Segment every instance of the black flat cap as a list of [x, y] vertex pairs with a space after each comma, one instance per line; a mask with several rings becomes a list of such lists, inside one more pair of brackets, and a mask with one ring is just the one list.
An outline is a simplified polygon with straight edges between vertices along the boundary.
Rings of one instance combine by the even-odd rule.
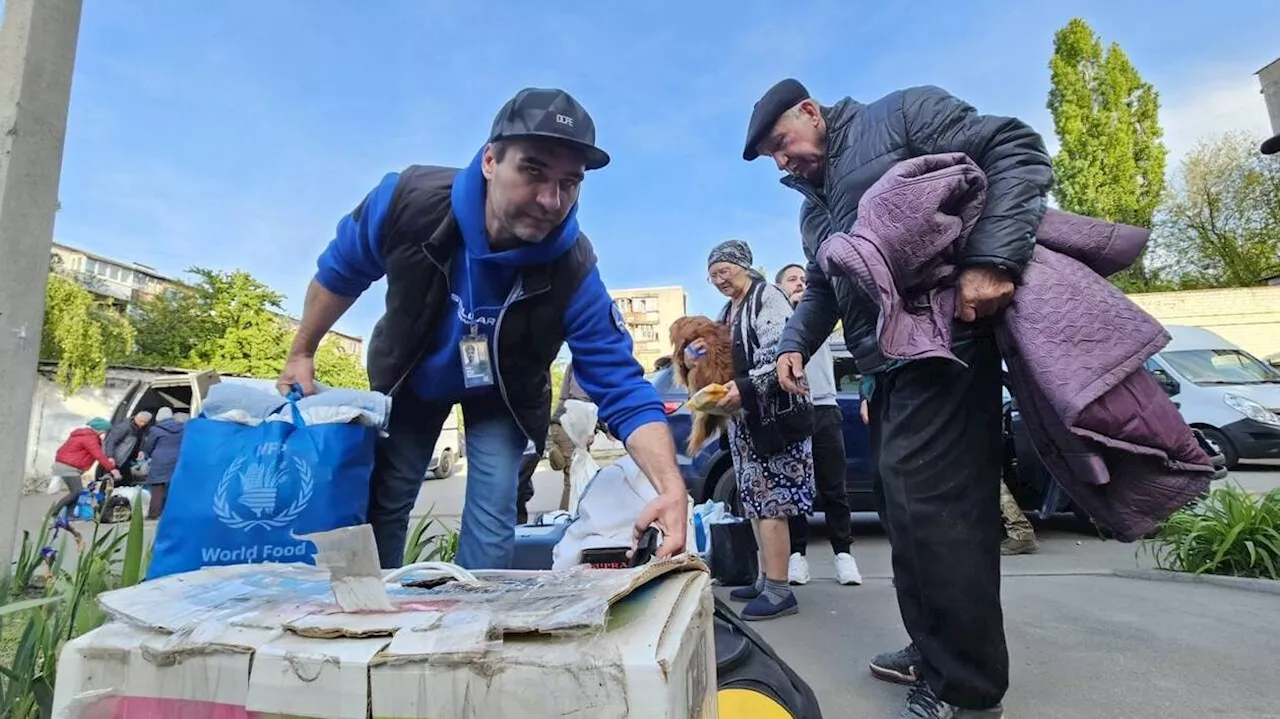
[[1260, 149], [1262, 154], [1269, 155], [1275, 154], [1280, 151], [1280, 134], [1277, 134], [1262, 143]]
[[500, 109], [493, 123], [489, 142], [507, 139], [542, 138], [557, 140], [576, 147], [584, 152], [586, 170], [597, 170], [611, 162], [609, 155], [596, 146], [595, 127], [590, 114], [566, 91], [553, 88], [525, 88], [520, 91]]
[[743, 154], [743, 160], [752, 161], [759, 156], [756, 147], [772, 129], [782, 115], [788, 110], [802, 101], [810, 97], [808, 90], [797, 79], [787, 78], [772, 86], [755, 105], [749, 123]]

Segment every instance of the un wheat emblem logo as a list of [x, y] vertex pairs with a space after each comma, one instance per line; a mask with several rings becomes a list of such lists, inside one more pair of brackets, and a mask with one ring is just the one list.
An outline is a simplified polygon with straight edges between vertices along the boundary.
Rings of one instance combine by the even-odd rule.
[[[255, 464], [242, 471], [247, 460], [242, 456], [233, 462], [224, 473], [216, 489], [213, 501], [213, 510], [216, 517], [230, 528], [248, 530], [258, 527], [270, 529], [285, 527], [298, 518], [311, 499], [314, 488], [314, 478], [309, 464], [299, 457], [291, 458], [300, 478], [298, 495], [292, 503], [278, 514], [272, 514], [276, 504], [279, 487], [286, 477], [284, 468], [269, 468]], [[240, 491], [239, 503], [251, 512], [248, 516], [243, 516], [232, 507], [228, 495], [233, 483], [239, 484]]]

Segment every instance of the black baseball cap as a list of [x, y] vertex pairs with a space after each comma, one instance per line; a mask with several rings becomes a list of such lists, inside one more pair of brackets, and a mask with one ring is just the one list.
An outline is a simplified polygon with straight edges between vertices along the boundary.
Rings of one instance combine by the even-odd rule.
[[611, 161], [609, 155], [595, 145], [595, 126], [590, 114], [566, 91], [553, 88], [526, 88], [521, 90], [502, 107], [495, 118], [488, 142], [508, 139], [541, 138], [558, 140], [576, 147], [584, 152], [586, 170], [601, 169]]
[[1262, 143], [1260, 149], [1263, 155], [1271, 155], [1280, 152], [1280, 134], [1276, 134]]
[[777, 83], [768, 90], [760, 100], [756, 102], [750, 119], [742, 158], [747, 161], [752, 161], [759, 156], [756, 148], [764, 137], [771, 131], [778, 120], [786, 111], [810, 97], [808, 90], [797, 79], [787, 78]]

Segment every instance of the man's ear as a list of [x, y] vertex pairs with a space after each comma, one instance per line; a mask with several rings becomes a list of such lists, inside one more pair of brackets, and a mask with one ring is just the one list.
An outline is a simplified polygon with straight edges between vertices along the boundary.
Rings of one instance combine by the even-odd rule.
[[821, 120], [821, 109], [818, 103], [810, 97], [802, 101], [799, 106], [803, 114], [813, 126], [817, 127]]
[[482, 158], [482, 173], [486, 180], [492, 180], [498, 163], [493, 142], [485, 146]]

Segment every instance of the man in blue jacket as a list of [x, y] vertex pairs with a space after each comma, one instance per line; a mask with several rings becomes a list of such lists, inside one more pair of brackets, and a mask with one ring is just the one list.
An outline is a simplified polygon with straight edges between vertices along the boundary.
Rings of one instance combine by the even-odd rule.
[[603, 168], [611, 158], [596, 146], [594, 122], [585, 109], [564, 90], [529, 88], [520, 91], [497, 113], [488, 141], [465, 169], [416, 165], [388, 175], [338, 224], [336, 236], [318, 260], [318, 270], [307, 291], [303, 317], [278, 386], [285, 392], [294, 382], [314, 392], [314, 355], [324, 335], [372, 282], [387, 277], [386, 310], [374, 329], [366, 359], [372, 388], [394, 396], [389, 436], [379, 441], [367, 512], [384, 569], [401, 565], [409, 517], [444, 420], [456, 402], [462, 404], [467, 433], [468, 474], [457, 562], [467, 568], [506, 568], [514, 549], [518, 467], [529, 440], [541, 454], [547, 437], [550, 403], [550, 366], [567, 340], [580, 383], [599, 406], [603, 418], [661, 493], [637, 520], [637, 533], [655, 523], [665, 537], [659, 556], [668, 556], [684, 549], [687, 498], [660, 398], [633, 357], [631, 337], [600, 276], [591, 243], [580, 231], [575, 211], [586, 171]]
[[[804, 366], [841, 320], [847, 347], [861, 372], [875, 379], [869, 406], [871, 455], [878, 463], [874, 494], [891, 542], [895, 586], [903, 622], [913, 641], [907, 648], [874, 657], [870, 669], [879, 678], [913, 684], [901, 719], [998, 718], [1008, 683], [1008, 659], [1000, 599], [1000, 529], [999, 498], [1003, 452], [1000, 354], [994, 340], [994, 318], [1010, 300], [1032, 252], [1052, 178], [1051, 164], [1041, 136], [1016, 118], [980, 114], [974, 107], [937, 87], [911, 87], [865, 104], [847, 97], [827, 107], [817, 102], [800, 82], [787, 78], [770, 89], [754, 107], [742, 158], [770, 157], [785, 175], [781, 182], [804, 196], [800, 230], [808, 262], [806, 289], [778, 345], [777, 370], [781, 384], [793, 392], [804, 392]], [[966, 153], [986, 173], [990, 187], [984, 212], [955, 258], [957, 307], [953, 350], [965, 365], [935, 358], [907, 363], [887, 361], [879, 352], [876, 305], [848, 278], [826, 276], [815, 260], [820, 243], [832, 234], [852, 229], [863, 194], [899, 161], [928, 154]]]

